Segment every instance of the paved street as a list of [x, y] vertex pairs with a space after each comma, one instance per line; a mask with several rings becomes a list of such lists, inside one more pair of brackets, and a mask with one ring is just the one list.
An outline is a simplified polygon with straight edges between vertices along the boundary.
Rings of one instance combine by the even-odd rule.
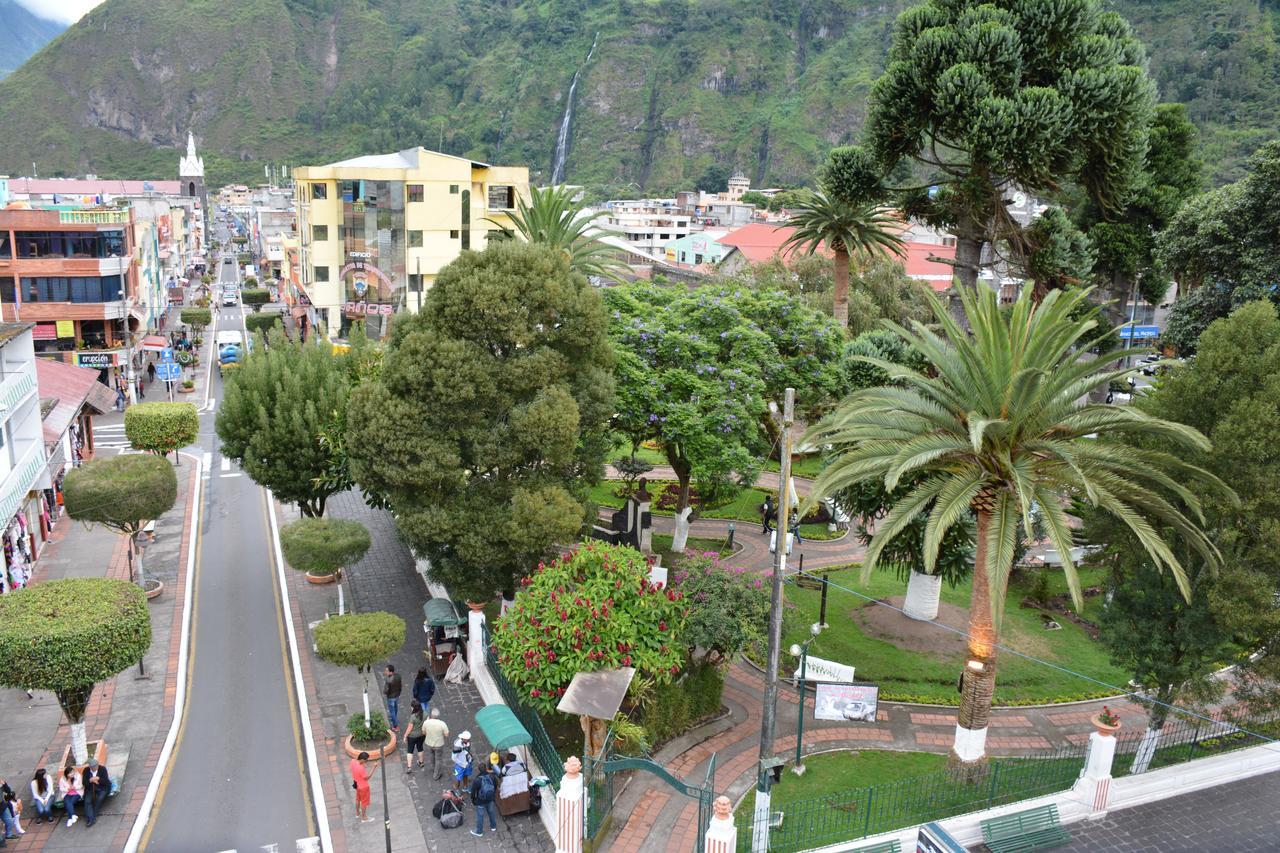
[[[182, 731], [163, 782], [154, 816], [144, 838], [144, 849], [153, 851], [226, 850], [296, 849], [297, 840], [317, 835], [313, 803], [305, 772], [295, 698], [281, 621], [281, 596], [271, 558], [264, 492], [220, 455], [213, 429], [214, 413], [202, 413], [201, 439], [196, 450], [204, 453], [209, 469], [197, 564], [188, 697]], [[240, 309], [222, 311], [216, 328], [243, 329]], [[236, 280], [235, 265], [222, 265], [221, 280]], [[221, 384], [214, 366], [211, 398], [220, 398]]]
[[1096, 823], [1075, 824], [1072, 828], [1073, 842], [1061, 850], [1094, 853], [1187, 853], [1216, 850], [1237, 853], [1269, 853], [1280, 850], [1280, 827], [1277, 823], [1276, 808], [1280, 800], [1280, 773], [1272, 773], [1109, 814], [1105, 819]]

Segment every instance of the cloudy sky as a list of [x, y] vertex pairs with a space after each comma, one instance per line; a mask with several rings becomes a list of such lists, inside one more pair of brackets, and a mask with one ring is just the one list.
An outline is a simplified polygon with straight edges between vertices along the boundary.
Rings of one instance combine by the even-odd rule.
[[70, 24], [78, 20], [88, 11], [98, 5], [103, 0], [17, 0], [18, 3], [41, 17]]

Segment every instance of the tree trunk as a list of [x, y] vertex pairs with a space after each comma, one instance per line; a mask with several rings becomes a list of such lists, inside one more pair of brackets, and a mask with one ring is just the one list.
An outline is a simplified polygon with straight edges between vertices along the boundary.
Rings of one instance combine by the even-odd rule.
[[586, 754], [591, 757], [600, 757], [604, 747], [607, 734], [609, 721], [580, 714], [580, 725], [584, 734]]
[[73, 757], [77, 764], [84, 764], [88, 761], [87, 743], [84, 718], [94, 685], [74, 690], [55, 691], [55, 695], [70, 725]]
[[936, 619], [938, 614], [942, 578], [938, 575], [929, 575], [911, 570], [903, 608], [906, 615], [910, 618], [923, 621], [930, 621]]
[[959, 778], [969, 782], [985, 775], [987, 761], [985, 743], [994, 690], [997, 633], [994, 625], [989, 587], [990, 572], [987, 538], [991, 522], [990, 507], [976, 507], [975, 564], [973, 575], [969, 618], [968, 655], [962, 674], [961, 700], [953, 749], [948, 760], [949, 769]]
[[848, 324], [848, 309], [850, 274], [850, 257], [847, 251], [842, 249], [836, 249], [834, 255], [833, 315], [836, 322], [841, 328], [846, 328]]
[[85, 725], [83, 721], [70, 723], [70, 727], [72, 754], [75, 764], [80, 765], [86, 764], [88, 760], [87, 742]]
[[[127, 545], [131, 558], [135, 559], [137, 583], [145, 592], [146, 588], [146, 578], [144, 568], [144, 562], [142, 549], [136, 548], [136, 538], [138, 534], [131, 534]], [[136, 558], [131, 557], [136, 553]]]
[[956, 279], [961, 286], [971, 290], [976, 287], [984, 242], [981, 238], [972, 236], [963, 236], [957, 234], [954, 272]]
[[672, 553], [683, 553], [689, 532], [689, 517], [692, 511], [690, 504], [691, 476], [691, 469], [686, 461], [672, 458], [669, 454], [668, 460], [671, 464], [678, 480], [679, 490], [675, 515], [672, 548]]
[[1146, 772], [1159, 745], [1168, 713], [1166, 703], [1171, 699], [1174, 692], [1171, 687], [1162, 687], [1157, 694], [1158, 703], [1153, 703], [1149, 715], [1147, 727], [1136, 751], [1130, 772], [1133, 776]]
[[364, 676], [363, 702], [364, 720], [367, 728], [371, 723], [371, 718], [368, 686], [370, 685], [367, 672]]
[[689, 532], [690, 524], [689, 518], [692, 512], [692, 508], [686, 507], [677, 514], [675, 518], [675, 525], [673, 531], [673, 539], [671, 549], [673, 553], [683, 553], [685, 549]]

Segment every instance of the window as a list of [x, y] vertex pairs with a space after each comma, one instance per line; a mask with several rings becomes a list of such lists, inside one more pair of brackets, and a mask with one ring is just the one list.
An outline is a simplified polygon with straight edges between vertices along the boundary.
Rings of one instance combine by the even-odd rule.
[[314, 282], [329, 282], [329, 266], [316, 266], [314, 269]]
[[313, 225], [312, 230], [312, 236], [314, 241], [328, 241], [328, 225]]
[[515, 206], [515, 194], [514, 187], [509, 185], [491, 185], [488, 190], [488, 208], [494, 210], [500, 210], [513, 209]]
[[660, 239], [665, 241], [670, 239], [670, 234], [668, 233], [662, 233], [659, 235]]
[[311, 183], [311, 198], [313, 201], [318, 200], [327, 200], [327, 185], [322, 183]]
[[956, 245], [956, 237], [943, 237], [942, 241], [942, 245], [948, 247], [952, 247]]
[[9, 232], [6, 230], [0, 230], [0, 258], [10, 259], [13, 257], [12, 250], [12, 245], [10, 241]]
[[450, 230], [450, 239], [458, 239], [460, 235], [460, 230], [456, 229], [452, 229], [454, 230]]
[[695, 254], [694, 259], [694, 265], [700, 265], [703, 263], [704, 257], [702, 254]]
[[408, 247], [413, 248], [420, 248], [423, 244], [423, 230], [410, 230], [407, 232], [408, 238]]
[[[89, 232], [17, 232], [15, 237], [19, 258], [100, 258], [117, 257], [125, 255], [123, 231]], [[0, 256], [4, 256], [4, 252], [0, 250]]]
[[7, 304], [12, 304], [16, 302], [15, 283], [14, 277], [10, 276], [0, 276], [0, 303]]
[[459, 185], [455, 184], [451, 184], [449, 190], [450, 194], [459, 194]]
[[419, 184], [407, 184], [408, 202], [422, 202], [424, 199], [424, 190], [423, 185]]
[[[110, 302], [120, 299], [121, 275], [100, 277], [29, 277], [23, 279], [24, 293], [24, 302], [68, 302], [81, 304]], [[3, 286], [0, 286], [0, 293], [4, 292]]]
[[464, 250], [470, 250], [470, 202], [471, 194], [469, 190], [465, 190], [461, 192], [461, 213], [462, 217], [461, 232], [461, 248]]
[[410, 291], [417, 293], [421, 293], [423, 289], [422, 274], [411, 274], [408, 275], [409, 287]]

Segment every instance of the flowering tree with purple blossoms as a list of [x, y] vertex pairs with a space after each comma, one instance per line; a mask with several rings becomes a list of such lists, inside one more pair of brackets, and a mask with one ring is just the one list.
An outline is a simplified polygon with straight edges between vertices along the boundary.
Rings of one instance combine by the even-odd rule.
[[689, 551], [680, 558], [672, 578], [672, 587], [683, 594], [690, 607], [684, 635], [691, 660], [701, 654], [705, 662], [714, 665], [724, 665], [744, 648], [764, 641], [770, 605], [768, 584], [769, 576], [726, 565], [715, 552]]
[[802, 415], [819, 413], [842, 395], [844, 335], [834, 322], [786, 293], [725, 286], [691, 290], [641, 285], [606, 289], [604, 294], [616, 356], [617, 396], [612, 426], [636, 443], [652, 440], [659, 446], [679, 483], [673, 551], [682, 551], [687, 530], [691, 483], [695, 478], [702, 484], [728, 481], [752, 482], [774, 442], [768, 402], [781, 400], [785, 387], [795, 387]]

